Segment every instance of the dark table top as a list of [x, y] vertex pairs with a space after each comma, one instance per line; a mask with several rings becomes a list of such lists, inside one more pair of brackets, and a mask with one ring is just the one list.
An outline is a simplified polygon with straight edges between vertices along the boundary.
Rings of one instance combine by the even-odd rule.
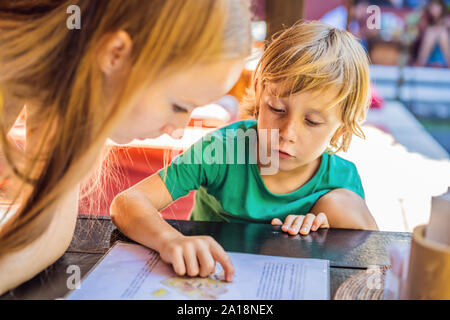
[[[402, 232], [365, 231], [341, 229], [321, 229], [306, 236], [297, 235], [292, 237], [281, 231], [280, 227], [276, 227], [266, 224], [253, 224], [166, 220], [174, 227], [186, 235], [209, 235], [216, 239], [223, 247], [227, 251], [280, 256], [325, 259], [330, 260], [330, 297], [332, 298], [341, 283], [353, 275], [373, 265], [389, 265], [388, 246], [394, 242], [410, 242], [411, 234]], [[98, 262], [112, 245], [118, 240], [131, 241], [119, 232], [108, 217], [79, 215], [74, 237], [66, 252], [59, 260], [32, 279], [13, 290], [1, 296], [0, 299], [54, 299], [63, 297], [68, 291], [67, 282], [70, 275], [67, 271], [69, 265], [79, 265], [82, 278]]]

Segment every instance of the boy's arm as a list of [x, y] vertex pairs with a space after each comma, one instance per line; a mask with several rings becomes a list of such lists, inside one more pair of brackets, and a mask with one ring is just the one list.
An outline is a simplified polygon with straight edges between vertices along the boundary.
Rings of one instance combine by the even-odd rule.
[[341, 188], [330, 191], [318, 199], [310, 211], [316, 215], [322, 212], [326, 214], [330, 227], [335, 228], [360, 229], [365, 230], [378, 230], [378, 227], [365, 202], [359, 195], [347, 189]]
[[148, 247], [159, 251], [161, 244], [172, 238], [182, 235], [178, 231], [170, 226], [161, 216], [159, 212], [172, 203], [173, 200], [171, 195], [158, 173], [156, 173], [147, 178], [116, 196], [111, 204], [110, 211], [110, 215], [113, 222], [120, 230], [124, 234], [128, 237]]
[[112, 221], [126, 236], [146, 246], [159, 252], [162, 259], [166, 262], [172, 264], [174, 271], [179, 275], [200, 276], [205, 277], [215, 272], [215, 260], [221, 264], [225, 272], [225, 279], [232, 282], [234, 270], [231, 260], [224, 250], [211, 236], [194, 236], [186, 237], [166, 222], [158, 212], [172, 203], [173, 199], [164, 182], [157, 172], [129, 189], [116, 196], [111, 204], [110, 213]]
[[169, 239], [181, 236], [181, 233], [170, 226], [161, 216], [159, 212], [165, 208], [178, 198], [187, 195], [189, 191], [198, 189], [205, 181], [214, 181], [216, 177], [217, 167], [204, 165], [202, 156], [204, 148], [216, 140], [202, 138], [184, 152], [173, 159], [170, 165], [165, 168], [164, 176], [168, 179], [164, 181], [159, 171], [116, 196], [111, 204], [110, 213], [113, 223], [128, 237], [148, 247], [160, 252], [161, 245], [167, 243]]

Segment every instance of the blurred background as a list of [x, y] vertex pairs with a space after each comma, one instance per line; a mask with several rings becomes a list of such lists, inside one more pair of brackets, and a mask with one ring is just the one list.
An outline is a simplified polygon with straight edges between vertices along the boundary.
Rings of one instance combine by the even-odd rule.
[[[235, 121], [249, 118], [240, 107], [240, 102], [250, 82], [252, 73], [267, 43], [276, 32], [290, 26], [300, 19], [321, 20], [338, 28], [348, 30], [358, 37], [371, 59], [371, 74], [373, 94], [371, 109], [363, 126], [366, 140], [354, 138], [349, 151], [338, 155], [354, 162], [358, 168], [365, 190], [367, 204], [382, 231], [411, 231], [415, 226], [428, 222], [432, 197], [445, 193], [450, 185], [450, 45], [450, 0], [435, 1], [415, 0], [367, 1], [345, 0], [253, 0], [252, 5], [254, 16], [252, 26], [254, 45], [253, 52], [239, 80], [229, 94], [214, 104], [197, 108], [192, 115], [189, 125], [179, 140], [164, 134], [156, 139], [136, 140], [126, 146], [111, 145], [110, 164], [105, 170], [103, 188], [96, 190], [80, 202], [80, 213], [101, 214], [106, 215], [113, 196], [163, 167], [165, 157], [169, 161], [204, 135], [211, 131]], [[166, 219], [188, 219], [193, 203], [194, 190], [189, 195], [178, 200], [162, 212]]]

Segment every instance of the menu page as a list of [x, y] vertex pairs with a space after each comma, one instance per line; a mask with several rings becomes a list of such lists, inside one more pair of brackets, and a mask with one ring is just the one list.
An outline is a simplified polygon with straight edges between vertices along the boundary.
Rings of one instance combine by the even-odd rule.
[[220, 264], [216, 263], [216, 272], [208, 277], [193, 277], [176, 275], [171, 265], [167, 264], [162, 260], [157, 252], [137, 244], [117, 242], [85, 278], [81, 283], [78, 289], [71, 291], [66, 298], [71, 300], [82, 299], [159, 299], [168, 300], [175, 299], [214, 300], [218, 299], [233, 300], [294, 300], [309, 299], [318, 300], [329, 299], [329, 260], [284, 257], [228, 252], [234, 266], [235, 272], [233, 282], [224, 282], [224, 273]]

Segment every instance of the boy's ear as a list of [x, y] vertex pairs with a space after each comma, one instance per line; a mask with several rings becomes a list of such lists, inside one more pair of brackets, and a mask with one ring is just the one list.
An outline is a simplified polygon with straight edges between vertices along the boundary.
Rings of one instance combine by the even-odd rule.
[[347, 127], [345, 125], [341, 125], [338, 130], [338, 132], [341, 136], [346, 134], [348, 131]]
[[333, 136], [330, 141], [330, 145], [336, 145], [340, 138], [345, 135], [348, 131], [348, 130], [344, 124], [342, 124], [335, 132]]
[[344, 131], [344, 126], [342, 125], [338, 127], [335, 132], [333, 136], [332, 140], [336, 138], [334, 137], [338, 137], [342, 135]]
[[254, 110], [254, 114], [253, 115], [255, 119], [258, 119], [259, 113], [259, 108], [257, 105]]

